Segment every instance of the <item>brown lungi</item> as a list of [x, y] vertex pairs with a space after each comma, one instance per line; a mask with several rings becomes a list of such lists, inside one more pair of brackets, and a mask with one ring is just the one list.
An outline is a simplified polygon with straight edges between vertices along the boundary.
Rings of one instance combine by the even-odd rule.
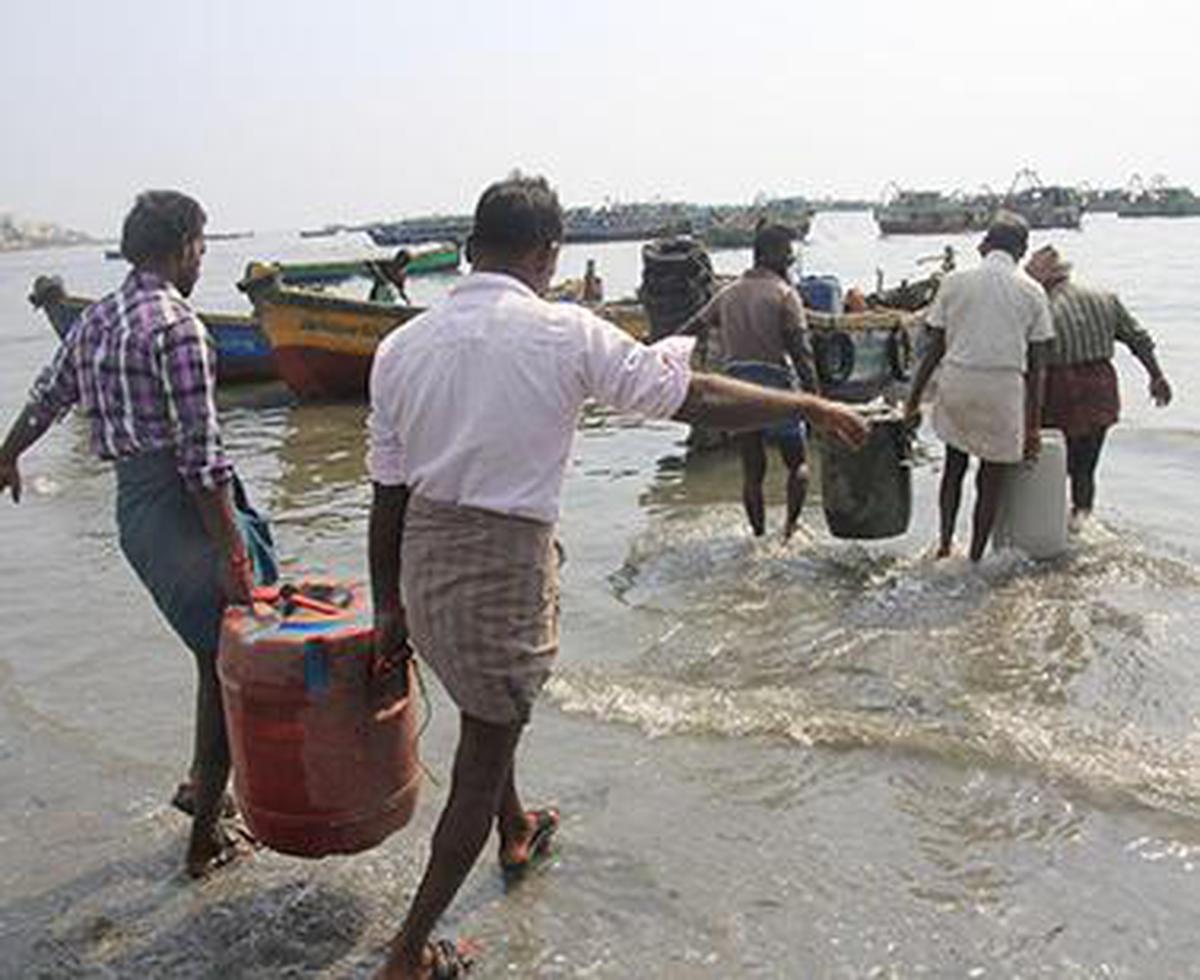
[[1119, 391], [1116, 371], [1110, 359], [1072, 365], [1051, 365], [1047, 371], [1043, 415], [1043, 426], [1060, 429], [1068, 436], [1083, 436], [1114, 425], [1119, 416]]
[[402, 549], [402, 584], [409, 634], [419, 657], [428, 663], [462, 712], [485, 721], [503, 724], [526, 723], [533, 703], [549, 674], [559, 643], [559, 554], [552, 525], [529, 519], [435, 501], [414, 494], [407, 505]]

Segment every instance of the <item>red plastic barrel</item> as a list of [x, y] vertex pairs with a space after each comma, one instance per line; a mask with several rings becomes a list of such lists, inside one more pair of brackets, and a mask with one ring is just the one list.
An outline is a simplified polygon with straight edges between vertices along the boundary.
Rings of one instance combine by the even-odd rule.
[[268, 847], [284, 853], [310, 857], [362, 851], [377, 844], [409, 821], [416, 803], [420, 779], [412, 666], [380, 671], [374, 661], [371, 618], [361, 586], [308, 579], [280, 589], [258, 590], [255, 608], [230, 607], [223, 622], [218, 667], [232, 755], [235, 791], [242, 814], [254, 835]]

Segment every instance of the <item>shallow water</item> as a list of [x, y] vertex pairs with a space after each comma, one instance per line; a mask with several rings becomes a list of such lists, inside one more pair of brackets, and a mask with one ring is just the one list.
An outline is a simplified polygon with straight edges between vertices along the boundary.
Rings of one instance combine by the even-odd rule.
[[[915, 473], [914, 525], [906, 536], [867, 546], [832, 540], [812, 499], [797, 541], [781, 543], [778, 468], [769, 472], [772, 536], [754, 542], [742, 524], [736, 459], [684, 456], [682, 427], [589, 413], [580, 430], [565, 490], [564, 653], [519, 757], [529, 802], [557, 800], [566, 819], [554, 864], [505, 896], [489, 849], [442, 925], [484, 943], [478, 977], [1123, 977], [1200, 975], [1193, 914], [1200, 898], [1200, 522], [1192, 505], [1200, 469], [1200, 348], [1193, 317], [1200, 298], [1188, 261], [1200, 250], [1200, 220], [1125, 222], [1095, 215], [1079, 233], [1034, 236], [1059, 243], [1086, 278], [1116, 288], [1156, 336], [1178, 400], [1165, 412], [1149, 406], [1139, 365], [1118, 355], [1126, 411], [1101, 464], [1099, 516], [1057, 561], [1036, 563], [1010, 552], [981, 563], [930, 562], [940, 450], [929, 441]], [[368, 977], [418, 878], [454, 742], [454, 713], [435, 682], [424, 758], [442, 785], [427, 782], [414, 824], [368, 855], [308, 862], [261, 852], [251, 863], [196, 887], [178, 874], [186, 823], [164, 805], [187, 760], [191, 666], [133, 579], [114, 544], [110, 471], [87, 457], [84, 427], [71, 419], [27, 457], [25, 502], [0, 506], [0, 623], [0, 977]], [[271, 386], [222, 395], [227, 441], [255, 496], [273, 516], [285, 558], [362, 576], [368, 491], [362, 460], [362, 406], [299, 406]], [[121, 269], [93, 248], [0, 257], [0, 410], [11, 419], [35, 370], [53, 351], [49, 327], [23, 301], [34, 274], [57, 270], [78, 293], [110, 288]], [[869, 287], [880, 264], [894, 281], [942, 241], [876, 238], [868, 215], [820, 215], [804, 263]], [[202, 308], [243, 309], [230, 283], [248, 257], [313, 255], [352, 244], [277, 236], [213, 244], [198, 299]], [[576, 276], [594, 255], [611, 296], [632, 290], [638, 271], [637, 245], [567, 248], [562, 273]], [[434, 298], [452, 279], [415, 280], [417, 300]], [[736, 272], [747, 255], [720, 253], [719, 267]]]

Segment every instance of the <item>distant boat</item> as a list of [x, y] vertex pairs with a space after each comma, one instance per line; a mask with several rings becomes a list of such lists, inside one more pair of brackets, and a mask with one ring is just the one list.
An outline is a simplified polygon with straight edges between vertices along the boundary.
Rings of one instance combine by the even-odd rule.
[[[383, 275], [380, 265], [391, 261], [392, 255], [322, 261], [277, 263], [275, 267], [284, 285], [324, 286], [337, 284], [356, 278], [375, 280]], [[404, 247], [409, 256], [406, 275], [417, 275], [458, 270], [461, 260], [461, 250], [457, 242], [432, 242]]]
[[432, 242], [446, 242], [465, 243], [473, 225], [473, 218], [468, 215], [453, 216], [437, 216], [390, 223], [372, 223], [363, 228], [374, 244], [383, 247], [391, 247]]
[[[1032, 229], [1079, 229], [1083, 210], [1082, 197], [1075, 188], [1063, 186], [1045, 186], [1035, 171], [1025, 168], [1017, 172], [1007, 194], [997, 207], [1020, 214]], [[1017, 189], [1023, 180], [1026, 186], [1022, 190]]]
[[[231, 384], [273, 380], [277, 378], [271, 348], [255, 320], [251, 317], [232, 314], [199, 313], [200, 318], [208, 329], [217, 351], [218, 384]], [[32, 305], [43, 310], [59, 338], [64, 338], [82, 311], [94, 303], [93, 299], [68, 295], [60, 278], [56, 276], [40, 276], [35, 279], [29, 299]]]
[[204, 238], [209, 241], [215, 241], [234, 240], [250, 238], [254, 237], [254, 231], [238, 231], [236, 232], [206, 232]]
[[299, 233], [300, 237], [305, 238], [313, 238], [331, 236], [339, 233], [344, 230], [344, 226], [336, 223], [331, 225], [326, 225], [320, 228], [312, 229], [302, 229]]
[[1082, 194], [1084, 210], [1089, 213], [1117, 213], [1128, 201], [1128, 194], [1122, 189], [1111, 188], [1102, 190], [1085, 190]]
[[796, 240], [804, 241], [810, 230], [814, 212], [807, 208], [777, 213], [767, 207], [760, 211], [753, 208], [738, 209], [727, 217], [715, 217], [709, 221], [698, 224], [694, 231], [695, 236], [707, 246], [714, 249], [727, 248], [746, 248], [753, 246], [758, 222], [763, 219], [781, 224], [794, 230]]
[[947, 196], [938, 191], [906, 190], [891, 185], [892, 189], [885, 193], [884, 199], [874, 210], [873, 214], [882, 235], [909, 234], [951, 234], [977, 230], [985, 227], [991, 208], [985, 203], [967, 200], [957, 195]]
[[125, 258], [121, 250], [118, 248], [116, 249], [106, 249], [104, 253], [105, 260], [121, 260]]
[[312, 290], [283, 285], [277, 266], [251, 263], [238, 287], [248, 295], [273, 353], [279, 376], [300, 399], [365, 399], [371, 362], [378, 345], [386, 335], [420, 313], [422, 308], [349, 299]]
[[1149, 217], [1183, 217], [1200, 215], [1200, 199], [1186, 186], [1167, 186], [1164, 178], [1160, 176], [1154, 179], [1148, 188], [1141, 188], [1139, 179], [1135, 178], [1135, 184], [1128, 201], [1117, 210], [1118, 217], [1126, 218]]

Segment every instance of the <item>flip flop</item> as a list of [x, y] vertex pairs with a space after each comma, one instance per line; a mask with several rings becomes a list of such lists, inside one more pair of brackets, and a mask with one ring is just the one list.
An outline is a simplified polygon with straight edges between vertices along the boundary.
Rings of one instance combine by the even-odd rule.
[[441, 939], [430, 944], [433, 955], [431, 967], [431, 977], [435, 980], [454, 980], [469, 971], [474, 963], [469, 946], [446, 939]]
[[501, 869], [506, 884], [512, 884], [524, 877], [528, 872], [541, 863], [549, 853], [552, 840], [559, 826], [561, 818], [558, 810], [552, 807], [529, 812], [528, 816], [534, 819], [534, 828], [528, 844], [526, 858], [516, 861], [500, 860]]

